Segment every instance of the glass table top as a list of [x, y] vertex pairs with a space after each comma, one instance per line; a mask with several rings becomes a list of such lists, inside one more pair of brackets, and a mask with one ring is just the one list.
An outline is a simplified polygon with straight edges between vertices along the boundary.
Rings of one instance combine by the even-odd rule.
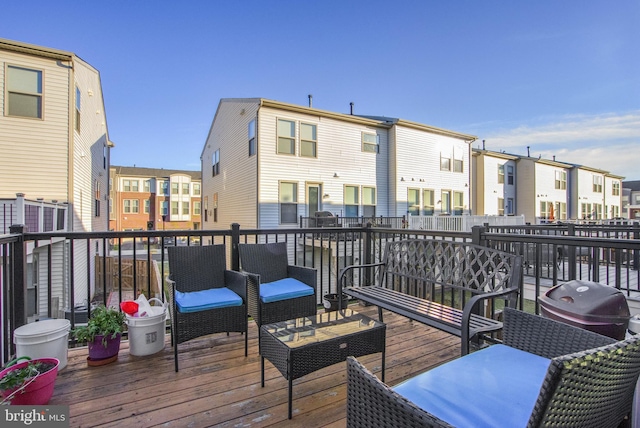
[[312, 343], [320, 342], [355, 333], [363, 332], [384, 325], [384, 324], [356, 312], [351, 309], [347, 309], [343, 311], [336, 311], [321, 313], [314, 316], [306, 317], [264, 325], [263, 329], [267, 330], [271, 335], [291, 348], [300, 347]]

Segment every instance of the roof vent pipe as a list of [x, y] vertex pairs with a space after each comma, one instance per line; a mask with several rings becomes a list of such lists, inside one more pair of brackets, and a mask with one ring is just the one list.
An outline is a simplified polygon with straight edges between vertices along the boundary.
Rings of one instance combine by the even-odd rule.
[[353, 111], [354, 103], [352, 102], [350, 102], [350, 114], [353, 115]]
[[553, 160], [555, 163], [556, 159], [556, 157], [554, 154], [553, 156]]
[[485, 150], [485, 141], [483, 138], [482, 143], [482, 149]]
[[527, 156], [530, 157], [530, 146], [527, 146]]
[[309, 104], [309, 108], [312, 108], [312, 101], [313, 95], [311, 94], [308, 95]]

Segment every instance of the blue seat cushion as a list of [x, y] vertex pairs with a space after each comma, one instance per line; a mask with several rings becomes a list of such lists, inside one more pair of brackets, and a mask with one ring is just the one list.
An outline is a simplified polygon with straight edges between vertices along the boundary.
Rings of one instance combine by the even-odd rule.
[[526, 427], [551, 360], [504, 345], [498, 344], [472, 353], [432, 369], [395, 386], [393, 390], [428, 412], [455, 426], [464, 427]]
[[262, 302], [267, 303], [284, 300], [306, 296], [313, 295], [315, 290], [310, 286], [294, 278], [285, 278], [267, 283], [260, 284], [260, 298]]
[[191, 292], [180, 292], [176, 290], [175, 297], [178, 311], [182, 313], [188, 313], [211, 309], [236, 306], [241, 306], [243, 302], [242, 298], [230, 289], [223, 287]]

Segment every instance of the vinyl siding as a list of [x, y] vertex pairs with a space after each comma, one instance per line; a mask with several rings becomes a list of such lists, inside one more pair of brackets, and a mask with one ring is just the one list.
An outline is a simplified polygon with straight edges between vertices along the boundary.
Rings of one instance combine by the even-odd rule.
[[[257, 197], [257, 156], [248, 156], [248, 123], [257, 117], [258, 101], [253, 99], [246, 100], [222, 100], [219, 105], [201, 156], [202, 167], [202, 221], [204, 229], [228, 229], [232, 223], [238, 223], [244, 228], [254, 228], [258, 226], [256, 211]], [[213, 154], [220, 149], [220, 174], [212, 177], [212, 164]], [[213, 196], [218, 192], [218, 222], [213, 222]], [[208, 198], [208, 209], [211, 213], [204, 222], [205, 198]], [[257, 134], [259, 151], [261, 142], [261, 125], [259, 121]]]
[[[69, 201], [68, 186], [68, 146], [69, 98], [68, 85], [70, 73], [69, 64], [59, 63], [54, 60], [0, 50], [0, 129], [0, 197], [15, 197], [15, 193], [22, 192], [30, 199], [43, 198], [49, 200], [55, 199], [61, 201]], [[8, 64], [43, 71], [43, 120], [8, 116], [4, 109], [6, 105], [5, 95], [6, 71]]]
[[527, 158], [523, 158], [518, 161], [517, 168], [516, 180], [518, 192], [518, 198], [516, 202], [516, 215], [525, 215], [525, 221], [531, 223], [535, 222], [536, 212], [536, 201], [535, 176], [536, 174], [535, 165], [533, 161]]
[[[467, 213], [470, 205], [469, 180], [470, 156], [470, 144], [459, 139], [400, 126], [394, 126], [396, 131], [395, 138], [395, 161], [396, 175], [390, 179], [396, 185], [396, 210], [392, 215], [400, 216], [408, 214], [408, 205], [407, 201], [408, 189], [419, 189], [422, 198], [422, 190], [429, 189], [434, 190], [435, 202], [441, 199], [442, 191], [450, 191], [463, 192], [464, 196], [463, 204]], [[450, 156], [452, 164], [454, 159], [461, 159], [463, 163], [463, 172], [440, 171], [440, 161], [441, 153]], [[436, 202], [435, 209], [435, 214], [440, 213], [441, 207]]]
[[[258, 146], [259, 164], [258, 173], [259, 193], [258, 198], [259, 228], [281, 227], [285, 228], [295, 226], [291, 224], [280, 224], [279, 205], [279, 183], [283, 181], [298, 183], [298, 216], [307, 216], [306, 184], [312, 183], [321, 185], [321, 195], [330, 195], [322, 200], [320, 209], [344, 216], [344, 186], [358, 186], [361, 192], [363, 186], [376, 187], [377, 215], [388, 215], [388, 186], [386, 180], [388, 174], [387, 153], [388, 140], [386, 130], [361, 124], [351, 123], [335, 119], [307, 114], [281, 111], [277, 109], [262, 107], [259, 113], [259, 141]], [[296, 123], [296, 155], [277, 154], [277, 119], [291, 120]], [[300, 122], [317, 125], [317, 158], [312, 158], [300, 156]], [[375, 133], [379, 136], [379, 154], [362, 151], [362, 132]]]

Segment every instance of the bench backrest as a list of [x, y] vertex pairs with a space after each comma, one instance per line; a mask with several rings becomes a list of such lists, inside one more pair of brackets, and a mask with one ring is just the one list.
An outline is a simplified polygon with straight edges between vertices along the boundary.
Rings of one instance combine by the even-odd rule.
[[522, 279], [522, 257], [485, 247], [462, 242], [425, 239], [406, 240], [387, 242], [383, 257], [384, 267], [380, 272], [379, 284], [383, 286], [412, 294], [428, 293], [435, 288], [456, 289], [473, 294], [478, 294], [509, 289], [518, 290]]

